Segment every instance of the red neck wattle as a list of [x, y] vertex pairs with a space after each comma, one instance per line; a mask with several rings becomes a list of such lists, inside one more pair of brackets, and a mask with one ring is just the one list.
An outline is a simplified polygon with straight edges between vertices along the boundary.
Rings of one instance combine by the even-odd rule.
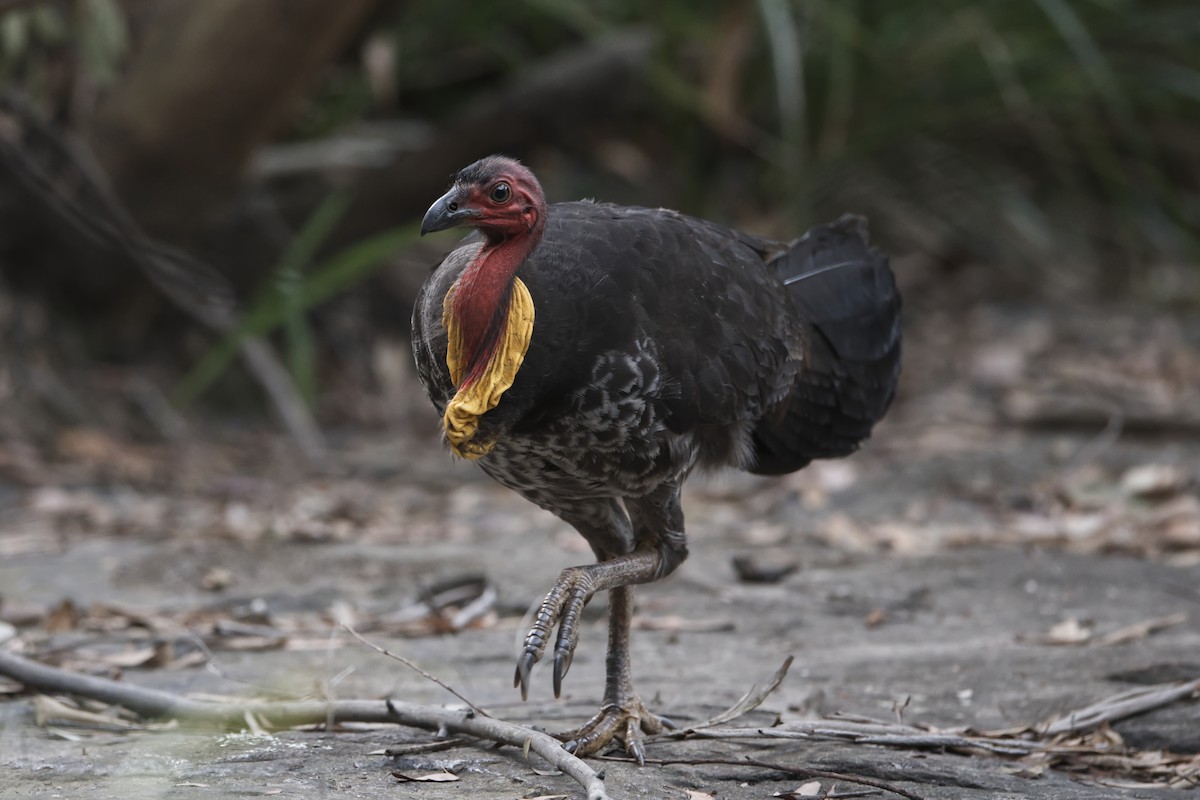
[[487, 241], [459, 278], [453, 301], [453, 312], [457, 320], [461, 338], [461, 352], [465, 354], [466, 369], [460, 388], [468, 386], [478, 379], [486, 367], [499, 343], [501, 333], [507, 317], [510, 294], [516, 273], [540, 238], [532, 232], [524, 236]]

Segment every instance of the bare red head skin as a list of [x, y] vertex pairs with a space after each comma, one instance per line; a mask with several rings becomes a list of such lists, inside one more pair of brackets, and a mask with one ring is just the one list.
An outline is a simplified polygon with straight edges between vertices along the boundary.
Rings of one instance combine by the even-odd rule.
[[421, 234], [462, 226], [474, 227], [485, 236], [485, 244], [460, 276], [450, 312], [456, 316], [468, 367], [462, 385], [466, 386], [478, 379], [496, 348], [507, 314], [509, 296], [516, 272], [541, 239], [544, 230], [547, 208], [542, 187], [531, 171], [514, 159], [502, 156], [488, 156], [457, 172], [452, 188], [432, 205], [422, 221]]

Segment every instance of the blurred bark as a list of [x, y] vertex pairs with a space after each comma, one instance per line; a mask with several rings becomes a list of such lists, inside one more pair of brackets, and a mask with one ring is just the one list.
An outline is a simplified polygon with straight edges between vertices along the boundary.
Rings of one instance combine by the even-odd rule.
[[[20, 97], [0, 92], [0, 175], [11, 179], [11, 185], [23, 193], [26, 208], [37, 208], [39, 218], [60, 246], [87, 244], [88, 253], [69, 265], [74, 276], [93, 274], [98, 263], [114, 261], [137, 267], [146, 283], [133, 284], [143, 290], [152, 287], [195, 320], [225, 336], [234, 331], [240, 314], [232, 288], [210, 264], [146, 235], [110, 187], [103, 172], [97, 168], [86, 149], [77, 148], [63, 133], [42, 121]], [[305, 454], [311, 458], [319, 458], [324, 450], [323, 438], [289, 375], [265, 340], [252, 336], [241, 341], [242, 356]], [[84, 289], [84, 298], [98, 293]], [[0, 260], [5, 251], [0, 241]]]
[[121, 82], [99, 108], [89, 130], [90, 144], [135, 217], [151, 233], [180, 243], [188, 240], [222, 211], [238, 187], [247, 159], [288, 117], [316, 74], [354, 35], [377, 0], [258, 0], [248, 3], [241, 0], [164, 0], [144, 43]]

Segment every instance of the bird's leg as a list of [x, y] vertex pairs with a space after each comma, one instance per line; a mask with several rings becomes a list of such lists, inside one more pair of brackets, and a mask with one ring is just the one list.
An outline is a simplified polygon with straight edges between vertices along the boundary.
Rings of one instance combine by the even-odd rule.
[[655, 734], [662, 731], [663, 721], [647, 709], [633, 689], [630, 660], [630, 632], [632, 613], [632, 586], [622, 586], [610, 590], [608, 647], [606, 666], [606, 685], [603, 704], [599, 712], [581, 727], [555, 735], [565, 742], [566, 749], [582, 757], [597, 752], [615, 737], [623, 741], [626, 751], [640, 763], [644, 764], [643, 734]]
[[543, 654], [554, 629], [558, 625], [553, 676], [555, 696], [560, 696], [562, 679], [568, 671], [579, 636], [579, 618], [587, 602], [597, 591], [610, 590], [609, 631], [606, 687], [603, 707], [597, 715], [581, 728], [560, 735], [570, 748], [583, 755], [598, 751], [615, 737], [622, 739], [631, 756], [643, 760], [642, 733], [660, 731], [662, 722], [647, 710], [632, 688], [629, 643], [632, 608], [632, 585], [650, 582], [671, 573], [686, 557], [687, 551], [677, 485], [665, 483], [643, 497], [624, 500], [630, 516], [613, 514], [619, 507], [612, 503], [605, 507], [608, 525], [587, 524], [602, 517], [597, 515], [569, 520], [586, 537], [601, 560], [596, 564], [565, 569], [541, 604], [518, 661], [514, 683], [526, 698], [530, 671]]

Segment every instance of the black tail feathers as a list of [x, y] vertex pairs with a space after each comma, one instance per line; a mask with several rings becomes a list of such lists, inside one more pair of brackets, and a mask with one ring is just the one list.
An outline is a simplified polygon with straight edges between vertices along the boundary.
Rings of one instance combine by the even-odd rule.
[[886, 256], [868, 246], [866, 219], [846, 214], [832, 224], [815, 227], [770, 262], [786, 286], [805, 339], [804, 363], [788, 399], [759, 423], [752, 436], [757, 459], [750, 471], [761, 474], [783, 474], [803, 467], [813, 459], [847, 456], [863, 442], [892, 402], [900, 370], [900, 297]]

